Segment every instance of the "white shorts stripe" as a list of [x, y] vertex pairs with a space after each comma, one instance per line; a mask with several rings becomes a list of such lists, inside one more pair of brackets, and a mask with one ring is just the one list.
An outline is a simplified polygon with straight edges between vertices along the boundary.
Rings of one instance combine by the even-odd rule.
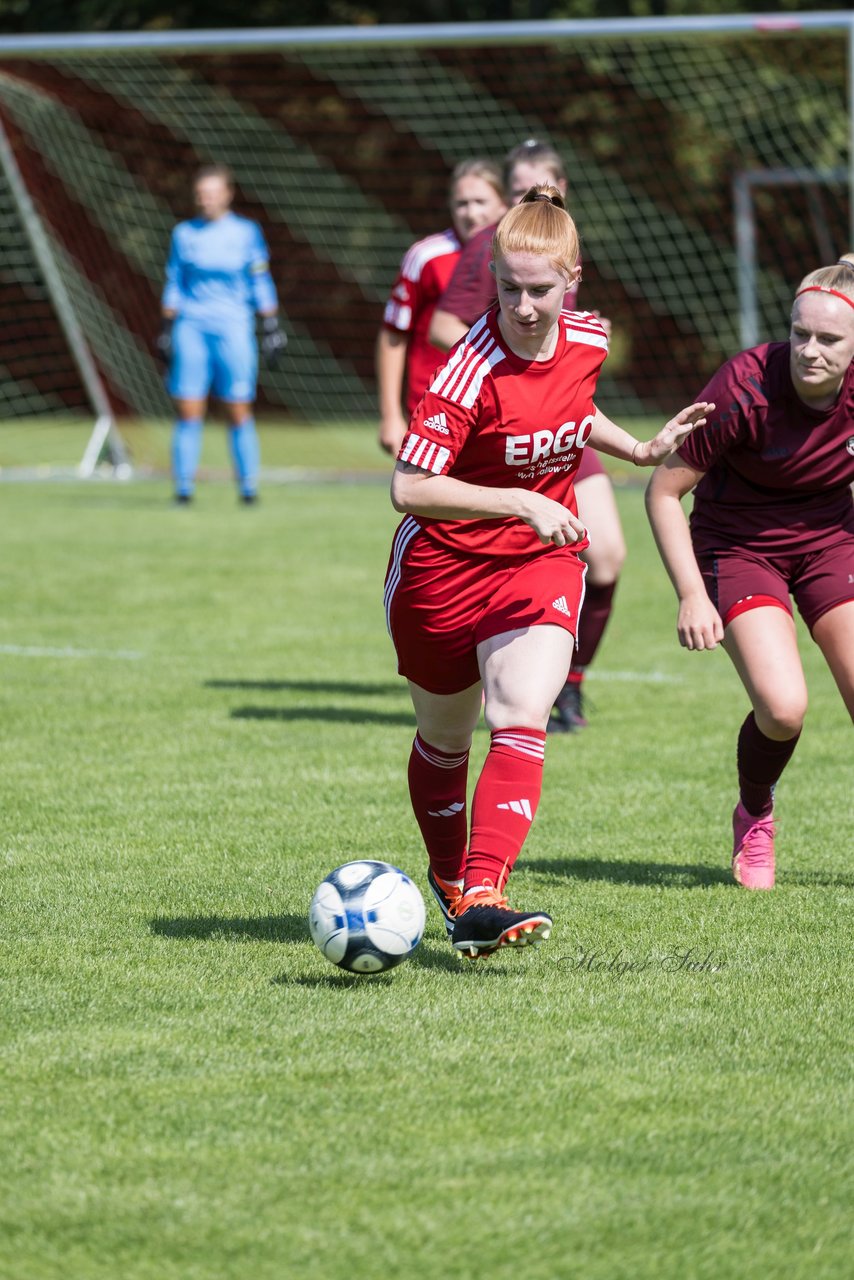
[[392, 551], [392, 560], [384, 590], [384, 602], [387, 627], [389, 634], [393, 638], [390, 621], [390, 613], [393, 596], [399, 584], [402, 570], [402, 559], [411, 540], [421, 531], [421, 527], [412, 516], [406, 516], [394, 535]]

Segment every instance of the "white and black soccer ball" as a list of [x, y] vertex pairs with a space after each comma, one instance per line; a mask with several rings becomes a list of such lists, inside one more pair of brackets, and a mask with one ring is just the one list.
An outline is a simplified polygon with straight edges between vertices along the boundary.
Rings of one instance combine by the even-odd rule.
[[395, 967], [409, 956], [421, 940], [425, 925], [425, 905], [419, 889], [401, 870], [386, 862], [366, 860], [350, 862], [336, 868], [319, 885], [312, 899], [309, 915], [311, 937], [323, 955], [333, 964], [355, 973], [375, 973]]

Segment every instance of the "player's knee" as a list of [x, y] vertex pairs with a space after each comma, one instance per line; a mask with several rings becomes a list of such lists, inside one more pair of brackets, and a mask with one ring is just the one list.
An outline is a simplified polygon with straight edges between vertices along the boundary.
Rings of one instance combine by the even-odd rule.
[[487, 696], [484, 706], [484, 721], [490, 732], [521, 726], [544, 729], [550, 716], [553, 699], [546, 704], [528, 698], [524, 701], [497, 699]]
[[439, 751], [450, 755], [466, 753], [470, 748], [472, 743], [472, 735], [469, 730], [439, 729], [434, 730], [429, 727], [419, 724], [418, 730], [422, 740]]
[[765, 736], [779, 741], [783, 741], [795, 736], [802, 730], [808, 703], [805, 689], [778, 693], [762, 708], [755, 713], [758, 726]]

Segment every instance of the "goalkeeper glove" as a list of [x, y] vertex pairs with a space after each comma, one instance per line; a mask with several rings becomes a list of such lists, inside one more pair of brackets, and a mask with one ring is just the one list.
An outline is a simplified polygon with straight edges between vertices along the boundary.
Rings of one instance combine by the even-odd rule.
[[261, 349], [267, 367], [271, 369], [275, 368], [281, 354], [287, 347], [287, 335], [279, 326], [278, 317], [274, 315], [267, 315], [262, 318], [262, 326]]
[[165, 365], [168, 366], [172, 355], [172, 350], [173, 344], [172, 337], [172, 333], [174, 321], [174, 317], [163, 317], [161, 325], [161, 329], [155, 341], [155, 347], [159, 356]]

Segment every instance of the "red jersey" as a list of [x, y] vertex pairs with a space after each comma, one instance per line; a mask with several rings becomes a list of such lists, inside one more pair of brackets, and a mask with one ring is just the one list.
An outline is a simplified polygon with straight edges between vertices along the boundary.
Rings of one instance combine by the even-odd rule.
[[[466, 324], [471, 324], [495, 303], [497, 294], [495, 278], [490, 267], [492, 259], [492, 241], [496, 224], [477, 231], [464, 246], [445, 290], [438, 302], [439, 308], [456, 316]], [[565, 294], [564, 307], [568, 310], [575, 310], [579, 286], [575, 285]]]
[[428, 339], [430, 324], [437, 301], [450, 279], [461, 250], [460, 242], [452, 228], [413, 243], [402, 260], [399, 272], [384, 311], [383, 323], [387, 328], [410, 335], [406, 366], [406, 412], [410, 414], [423, 393], [436, 366], [444, 357], [444, 352], [430, 343]]
[[837, 539], [842, 529], [854, 533], [854, 507], [850, 487], [854, 480], [854, 364], [850, 365], [835, 405], [815, 411], [798, 398], [791, 379], [789, 342], [766, 344], [740, 353], [723, 365], [697, 399], [713, 401], [717, 407], [705, 426], [693, 432], [677, 452], [689, 467], [706, 473], [696, 487], [691, 529], [697, 553], [739, 546], [768, 554], [818, 550]]
[[[545, 494], [578, 514], [572, 482], [591, 430], [595, 408], [593, 400], [598, 374], [608, 350], [608, 340], [600, 322], [591, 313], [562, 311], [558, 324], [558, 339], [553, 355], [546, 361], [526, 360], [512, 352], [503, 340], [498, 325], [497, 307], [481, 318], [451, 351], [446, 363], [438, 369], [416, 409], [398, 455], [399, 459], [436, 474], [448, 474], [463, 481], [498, 488], [525, 488]], [[430, 538], [444, 546], [491, 557], [524, 557], [549, 550], [527, 524], [514, 517], [473, 520], [437, 520], [416, 515], [417, 523]]]

